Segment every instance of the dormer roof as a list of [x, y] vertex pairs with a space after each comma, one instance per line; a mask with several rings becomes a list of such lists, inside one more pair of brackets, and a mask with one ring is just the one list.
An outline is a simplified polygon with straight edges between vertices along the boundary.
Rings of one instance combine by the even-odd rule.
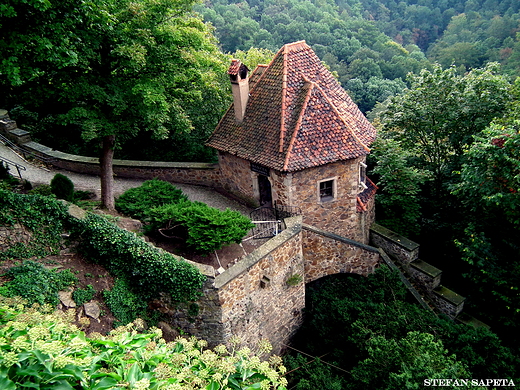
[[[251, 76], [249, 97], [243, 120], [238, 124], [231, 106], [208, 141], [207, 145], [223, 151], [279, 171], [291, 172], [339, 161], [352, 159], [368, 154], [370, 144], [375, 140], [376, 130], [368, 121], [335, 78], [325, 67], [310, 47], [303, 41], [283, 46], [268, 66], [263, 65], [256, 69]], [[236, 70], [240, 65], [234, 61], [232, 68]]]

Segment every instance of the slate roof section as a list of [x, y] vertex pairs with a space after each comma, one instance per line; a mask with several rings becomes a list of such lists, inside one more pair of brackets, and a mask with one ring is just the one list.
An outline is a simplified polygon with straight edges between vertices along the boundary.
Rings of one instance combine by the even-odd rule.
[[[242, 123], [237, 123], [232, 107], [227, 111], [206, 145], [282, 172], [291, 172], [339, 161], [360, 157], [370, 153], [369, 145], [375, 140], [376, 130], [368, 121], [338, 82], [324, 66], [312, 50], [303, 40], [283, 46], [268, 66], [259, 66], [250, 78], [250, 94]], [[236, 72], [237, 64], [234, 62], [232, 66]]]

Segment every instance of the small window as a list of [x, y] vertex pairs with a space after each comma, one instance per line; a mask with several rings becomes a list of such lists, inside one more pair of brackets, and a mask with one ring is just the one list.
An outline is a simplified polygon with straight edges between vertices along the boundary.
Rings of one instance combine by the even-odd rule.
[[359, 187], [361, 192], [368, 188], [366, 184], [366, 170], [367, 166], [364, 162], [360, 162], [359, 165]]
[[336, 192], [335, 183], [335, 179], [331, 179], [327, 180], [321, 181], [317, 184], [319, 184], [319, 201], [321, 202], [325, 202], [330, 201], [335, 199]]

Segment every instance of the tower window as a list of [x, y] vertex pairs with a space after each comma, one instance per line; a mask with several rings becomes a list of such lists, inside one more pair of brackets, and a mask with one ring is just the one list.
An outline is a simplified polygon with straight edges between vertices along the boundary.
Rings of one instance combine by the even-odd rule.
[[359, 188], [361, 192], [367, 189], [366, 180], [366, 170], [367, 166], [364, 162], [360, 162], [359, 165]]
[[318, 182], [318, 189], [319, 201], [322, 202], [326, 202], [334, 200], [336, 197], [336, 179], [327, 179]]

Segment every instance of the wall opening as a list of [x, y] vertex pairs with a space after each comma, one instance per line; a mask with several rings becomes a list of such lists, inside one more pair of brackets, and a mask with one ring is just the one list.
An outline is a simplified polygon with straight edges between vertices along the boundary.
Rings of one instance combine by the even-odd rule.
[[259, 196], [259, 200], [260, 206], [272, 207], [273, 202], [272, 201], [272, 195], [271, 184], [267, 176], [263, 175], [258, 175]]

